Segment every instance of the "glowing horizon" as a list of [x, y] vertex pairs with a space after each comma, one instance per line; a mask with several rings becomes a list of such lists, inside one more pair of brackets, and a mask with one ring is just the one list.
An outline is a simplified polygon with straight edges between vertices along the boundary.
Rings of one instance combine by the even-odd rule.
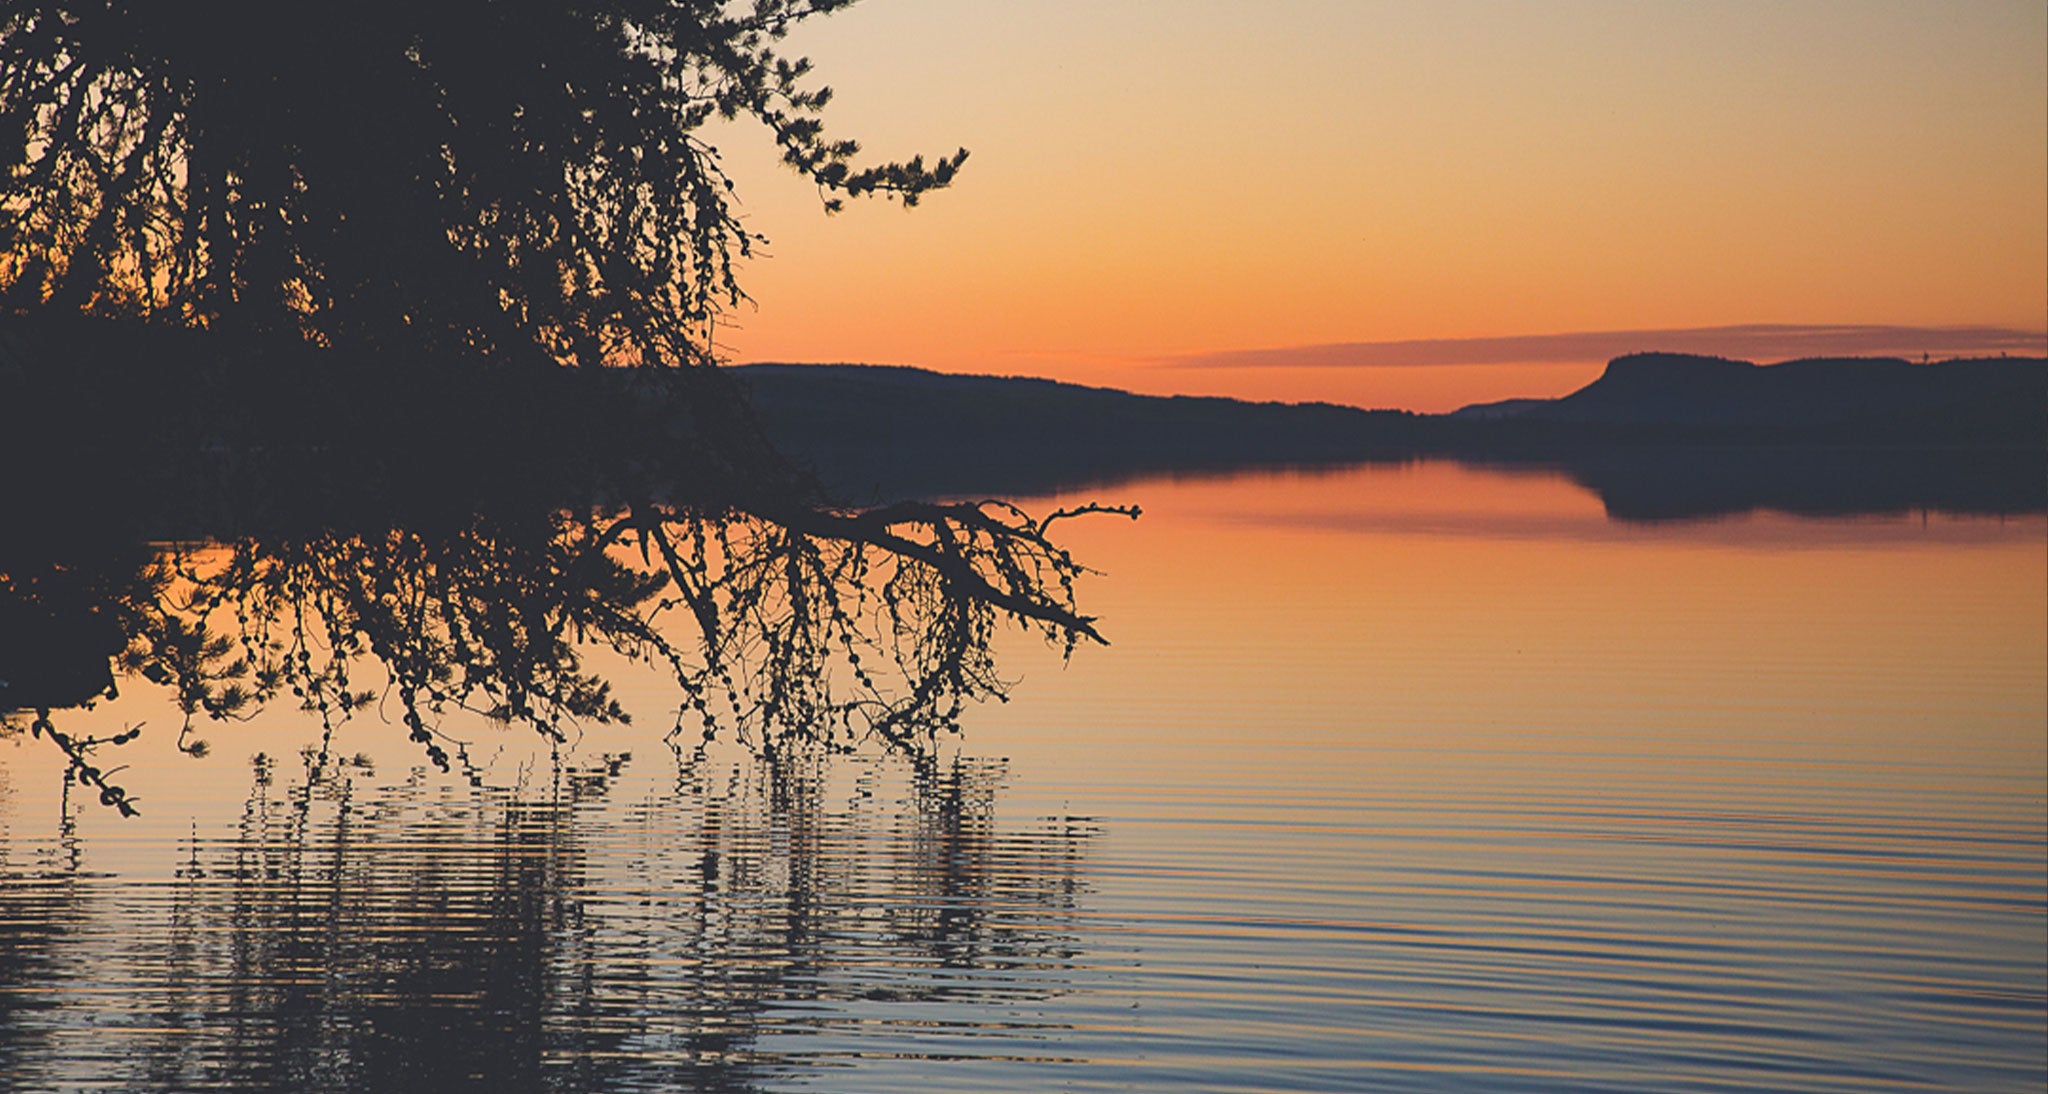
[[[2048, 10], [2031, 3], [1644, 6], [1587, 0], [1537, 7], [1478, 0], [1430, 5], [1300, 0], [1248, 8], [1203, 0], [1096, 7], [1069, 0], [873, 0], [798, 31], [786, 52], [811, 56], [837, 93], [827, 125], [883, 157], [973, 151], [958, 183], [909, 213], [868, 202], [830, 219], [758, 136], [734, 134], [724, 148], [750, 223], [772, 241], [742, 275], [755, 300], [719, 332], [732, 361], [866, 361], [966, 372], [1037, 375], [1136, 390], [1438, 409], [1508, 397], [1562, 394], [1592, 379], [1610, 353], [1492, 358], [1403, 369], [1317, 364], [1337, 347], [1503, 342], [1560, 332], [1697, 332], [1735, 328], [1991, 329], [2035, 337], [2048, 321]], [[1887, 352], [1913, 356], [1973, 348], [1903, 344]]]
[[[1121, 362], [1095, 361], [1096, 376], [1072, 381], [1155, 394], [1204, 394], [1192, 389], [1219, 382], [1240, 397], [1255, 398], [1262, 377], [1281, 376], [1284, 384], [1315, 384], [1317, 373], [1341, 373], [1320, 382], [1334, 392], [1346, 391], [1344, 372], [1392, 370], [1416, 375], [1354, 379], [1353, 386], [1382, 392], [1412, 390], [1441, 398], [1516, 382], [1541, 385], [1550, 394], [1563, 394], [1594, 379], [1614, 357], [1651, 352], [1713, 356], [1764, 364], [1823, 357], [1885, 357], [1940, 360], [1995, 356], [2048, 357], [2048, 332], [1991, 327], [1912, 328], [1906, 326], [1755, 324], [1712, 328], [1572, 332], [1480, 338], [1416, 339], [1233, 350]], [[1481, 397], [1446, 405], [1408, 406], [1404, 409], [1439, 412], [1494, 399]], [[1017, 369], [956, 369], [957, 374], [1006, 376], [1031, 375]], [[759, 364], [905, 364], [901, 362], [811, 361], [763, 361]], [[1280, 400], [1285, 401], [1345, 401], [1338, 398]]]

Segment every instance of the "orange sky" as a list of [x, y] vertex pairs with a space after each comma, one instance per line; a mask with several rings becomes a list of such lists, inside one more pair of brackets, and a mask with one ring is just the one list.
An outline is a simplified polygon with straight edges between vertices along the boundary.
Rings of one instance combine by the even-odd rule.
[[[866, 202], [828, 219], [811, 187], [776, 166], [765, 139], [747, 132], [720, 136], [752, 225], [773, 243], [744, 273], [758, 307], [742, 308], [719, 336], [732, 360], [893, 362], [956, 371], [1043, 375], [1135, 389], [1446, 409], [1471, 401], [1566, 392], [1597, 375], [1604, 345], [1523, 362], [1449, 351], [1435, 365], [1347, 363], [1355, 344], [1763, 324], [2016, 328], [2022, 352], [2037, 352], [2048, 317], [2048, 6], [2028, 1], [1711, 4], [1139, 0], [869, 0], [792, 38], [838, 93], [828, 120], [880, 156], [972, 150], [959, 183], [912, 211]], [[1998, 345], [1908, 332], [1878, 352], [1940, 352]], [[1768, 360], [1803, 352], [1750, 338], [1726, 353]], [[1304, 355], [1204, 356], [1334, 346]]]

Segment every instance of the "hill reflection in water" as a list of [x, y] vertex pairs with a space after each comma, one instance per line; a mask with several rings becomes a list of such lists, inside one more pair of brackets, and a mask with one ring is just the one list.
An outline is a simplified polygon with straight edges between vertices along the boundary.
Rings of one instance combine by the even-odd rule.
[[622, 801], [635, 762], [625, 755], [538, 775], [527, 786], [466, 786], [430, 776], [386, 784], [348, 764], [297, 771], [260, 759], [238, 829], [185, 840], [176, 877], [155, 883], [14, 870], [0, 886], [7, 945], [0, 949], [0, 1070], [29, 1090], [108, 1082], [127, 1090], [742, 1089], [806, 1073], [833, 1057], [946, 1054], [952, 1048], [1029, 1054], [1042, 1031], [1019, 1008], [1067, 990], [1091, 826], [1066, 819], [999, 827], [1000, 763], [786, 755], [774, 760], [686, 763], [673, 785]]

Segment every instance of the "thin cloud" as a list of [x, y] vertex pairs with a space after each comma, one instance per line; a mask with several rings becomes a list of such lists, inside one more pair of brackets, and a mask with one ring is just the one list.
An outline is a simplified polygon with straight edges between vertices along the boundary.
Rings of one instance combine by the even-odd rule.
[[1183, 369], [1234, 369], [1283, 367], [1358, 368], [1596, 362], [1631, 353], [1656, 351], [1700, 354], [1761, 361], [1845, 355], [1941, 356], [2011, 354], [2038, 355], [2048, 352], [2048, 332], [1998, 327], [1924, 327], [1869, 325], [1781, 325], [1759, 324], [1718, 327], [1600, 331], [1494, 337], [1338, 343], [1185, 355], [1162, 359], [1164, 367]]

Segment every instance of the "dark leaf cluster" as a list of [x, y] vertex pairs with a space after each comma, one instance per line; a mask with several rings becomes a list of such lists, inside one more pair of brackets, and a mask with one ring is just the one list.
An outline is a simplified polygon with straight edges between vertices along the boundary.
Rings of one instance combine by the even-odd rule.
[[234, 0], [192, 6], [148, 0], [13, 0], [0, 15], [0, 305], [11, 311], [137, 317], [228, 333], [287, 338], [360, 355], [595, 364], [679, 364], [709, 359], [715, 318], [743, 297], [733, 266], [762, 240], [744, 225], [706, 126], [720, 119], [752, 119], [771, 130], [785, 161], [817, 182], [831, 208], [844, 196], [890, 193], [906, 203], [950, 181], [965, 155], [859, 167], [856, 143], [828, 136], [818, 117], [831, 92], [810, 82], [810, 65], [775, 48], [790, 26], [852, 0], [590, 0], [566, 4], [488, 0], [369, 0], [343, 5]]

